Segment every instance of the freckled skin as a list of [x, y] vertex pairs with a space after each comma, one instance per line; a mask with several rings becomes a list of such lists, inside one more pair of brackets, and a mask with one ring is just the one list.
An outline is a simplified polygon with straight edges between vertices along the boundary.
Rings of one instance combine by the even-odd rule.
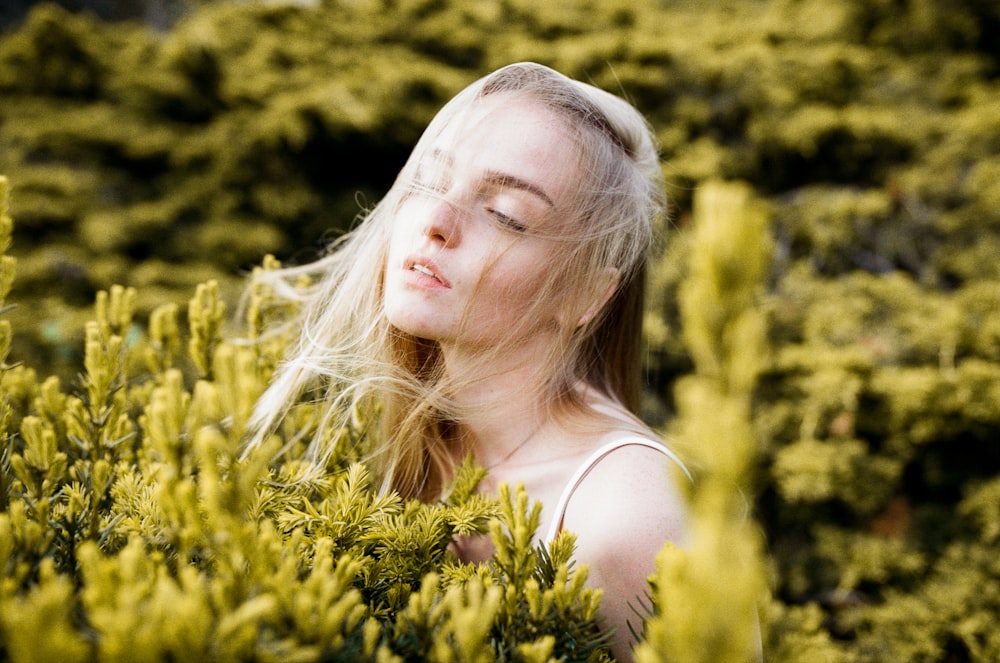
[[[433, 192], [411, 194], [396, 213], [397, 221], [390, 243], [386, 275], [385, 307], [390, 323], [415, 335], [445, 343], [472, 343], [478, 345], [516, 342], [508, 336], [512, 320], [519, 320], [534, 301], [538, 288], [547, 275], [553, 243], [530, 233], [518, 233], [493, 215], [500, 210], [531, 230], [550, 225], [559, 212], [559, 203], [571, 185], [571, 169], [552, 169], [551, 163], [574, 163], [575, 152], [557, 115], [524, 102], [512, 102], [501, 97], [495, 101], [481, 101], [482, 107], [469, 120], [461, 140], [443, 146], [450, 156], [445, 187], [439, 185], [436, 174]], [[420, 288], [403, 266], [408, 256], [421, 256], [432, 261], [451, 286], [447, 289]], [[508, 174], [533, 184], [557, 205], [552, 205], [530, 191], [496, 185], [490, 174]]]

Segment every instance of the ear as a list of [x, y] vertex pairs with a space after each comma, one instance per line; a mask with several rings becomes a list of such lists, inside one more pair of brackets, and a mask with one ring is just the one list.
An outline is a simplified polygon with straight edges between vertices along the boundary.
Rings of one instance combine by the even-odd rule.
[[600, 295], [582, 315], [577, 324], [577, 328], [583, 327], [597, 316], [616, 292], [620, 283], [620, 272], [618, 268], [614, 267], [608, 267], [603, 270], [602, 278], [606, 284]]

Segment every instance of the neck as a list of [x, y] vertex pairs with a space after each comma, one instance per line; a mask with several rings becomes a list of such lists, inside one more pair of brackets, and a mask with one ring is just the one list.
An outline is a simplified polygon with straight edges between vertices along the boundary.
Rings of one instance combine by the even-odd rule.
[[546, 406], [539, 397], [539, 388], [543, 378], [538, 368], [543, 363], [540, 348], [532, 348], [519, 345], [516, 349], [500, 354], [489, 362], [483, 361], [481, 353], [465, 353], [454, 347], [441, 346], [447, 373], [459, 386], [453, 399], [464, 414], [461, 427], [466, 451], [472, 451], [481, 465], [489, 467], [503, 464], [523, 452], [522, 447], [529, 447], [547, 420]]

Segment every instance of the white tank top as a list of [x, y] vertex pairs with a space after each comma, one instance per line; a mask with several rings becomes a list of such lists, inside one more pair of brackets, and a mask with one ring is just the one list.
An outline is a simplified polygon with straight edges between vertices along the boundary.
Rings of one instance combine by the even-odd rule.
[[554, 510], [550, 528], [545, 541], [552, 541], [560, 532], [567, 507], [570, 500], [575, 491], [586, 477], [599, 462], [618, 449], [627, 446], [643, 446], [660, 452], [676, 463], [688, 478], [693, 481], [691, 474], [678, 457], [664, 445], [641, 437], [626, 437], [610, 442], [599, 448], [588, 457], [575, 472], [562, 492]]

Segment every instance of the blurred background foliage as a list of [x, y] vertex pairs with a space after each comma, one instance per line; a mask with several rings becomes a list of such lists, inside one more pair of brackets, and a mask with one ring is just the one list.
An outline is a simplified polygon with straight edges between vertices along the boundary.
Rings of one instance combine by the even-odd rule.
[[744, 180], [767, 205], [774, 248], [765, 306], [771, 350], [754, 391], [754, 428], [761, 447], [754, 496], [772, 562], [775, 597], [768, 646], [777, 660], [791, 660], [821, 643], [826, 661], [985, 661], [999, 658], [1000, 564], [994, 552], [1000, 532], [1000, 5], [992, 0], [729, 0], [712, 2], [374, 0], [293, 2], [108, 2], [8, 7], [0, 43], [0, 172], [10, 177], [18, 274], [9, 317], [16, 331], [10, 358], [71, 380], [83, 356], [83, 329], [96, 291], [117, 283], [136, 287], [137, 322], [165, 302], [185, 302], [197, 283], [215, 278], [225, 300], [236, 301], [246, 272], [270, 252], [290, 262], [308, 260], [385, 191], [422, 128], [451, 95], [485, 72], [512, 61], [535, 60], [628, 97], [646, 114], [659, 136], [673, 207], [662, 255], [654, 264], [649, 319], [649, 420], [666, 426], [675, 408], [670, 386], [694, 367], [681, 339], [677, 294], [688, 268], [692, 198], [700, 183], [711, 179]]

